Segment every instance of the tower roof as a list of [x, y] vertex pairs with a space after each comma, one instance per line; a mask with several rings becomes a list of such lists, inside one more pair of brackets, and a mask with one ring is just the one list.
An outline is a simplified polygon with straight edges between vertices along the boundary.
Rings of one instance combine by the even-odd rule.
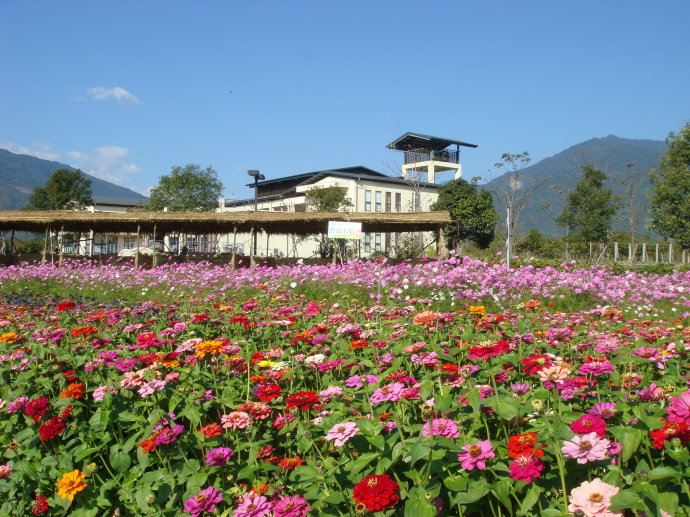
[[386, 146], [389, 149], [406, 151], [407, 150], [417, 149], [442, 150], [451, 145], [455, 145], [473, 148], [477, 148], [477, 145], [460, 141], [416, 133], [411, 133], [409, 131]]

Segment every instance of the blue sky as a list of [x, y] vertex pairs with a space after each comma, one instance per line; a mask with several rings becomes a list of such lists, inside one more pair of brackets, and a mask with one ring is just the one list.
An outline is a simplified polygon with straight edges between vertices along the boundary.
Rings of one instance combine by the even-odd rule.
[[195, 163], [216, 168], [229, 197], [251, 197], [246, 169], [258, 169], [268, 178], [323, 169], [362, 165], [393, 175], [399, 171], [401, 155], [384, 147], [407, 130], [479, 144], [477, 149], [463, 150], [464, 178], [498, 176], [494, 166], [504, 152], [529, 151], [535, 162], [582, 141], [611, 134], [626, 138], [661, 139], [690, 119], [690, 4], [687, 0], [641, 1], [355, 1], [232, 1], [120, 0], [116, 2], [7, 0], [0, 3], [0, 47], [3, 55], [0, 79], [0, 147], [66, 163], [103, 178], [144, 193], [174, 166]]

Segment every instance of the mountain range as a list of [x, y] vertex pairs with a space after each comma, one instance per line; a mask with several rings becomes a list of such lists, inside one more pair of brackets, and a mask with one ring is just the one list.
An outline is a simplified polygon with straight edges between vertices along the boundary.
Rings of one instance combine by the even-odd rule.
[[[16, 154], [4, 149], [0, 149], [0, 210], [15, 210], [23, 208], [26, 204], [29, 196], [35, 188], [44, 186], [49, 177], [57, 170], [61, 169], [76, 170], [71, 166], [54, 161], [50, 161], [23, 154]], [[92, 176], [84, 173], [84, 176], [92, 181], [91, 187], [93, 196], [145, 199], [143, 195], [135, 191]]]
[[[582, 167], [589, 164], [608, 174], [608, 186], [624, 205], [630, 206], [631, 190], [633, 203], [639, 218], [638, 233], [647, 233], [646, 227], [648, 220], [650, 182], [649, 172], [658, 166], [661, 156], [667, 148], [664, 141], [627, 139], [611, 135], [603, 138], [594, 138], [578, 144], [523, 169], [520, 175], [518, 187], [530, 189], [527, 206], [522, 210], [517, 234], [526, 233], [534, 227], [547, 236], [562, 236], [565, 229], [556, 225], [555, 220], [562, 212], [567, 203], [567, 195], [582, 177]], [[509, 186], [508, 175], [504, 174], [486, 183], [483, 187], [495, 193], [505, 192]], [[618, 211], [613, 231], [628, 231], [629, 225], [625, 208]], [[496, 206], [501, 218], [505, 219], [505, 207], [497, 202]]]

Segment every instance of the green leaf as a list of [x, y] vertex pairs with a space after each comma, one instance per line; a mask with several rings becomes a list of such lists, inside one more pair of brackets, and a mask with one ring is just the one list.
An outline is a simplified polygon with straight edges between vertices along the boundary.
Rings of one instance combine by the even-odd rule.
[[131, 459], [128, 453], [124, 451], [121, 445], [118, 444], [111, 446], [110, 451], [109, 460], [110, 464], [115, 471], [119, 473], [127, 471], [131, 465]]
[[512, 502], [510, 498], [511, 488], [511, 481], [504, 479], [494, 485], [492, 492], [505, 508], [508, 510], [509, 514], [512, 514], [513, 511]]
[[428, 456], [431, 450], [427, 439], [418, 439], [412, 446], [410, 450], [410, 461], [411, 465], [421, 458]]
[[649, 480], [658, 480], [667, 478], [672, 477], [677, 477], [681, 476], [681, 472], [677, 470], [670, 467], [659, 467], [652, 469], [649, 473]]
[[624, 428], [619, 430], [618, 434], [618, 438], [622, 446], [621, 457], [623, 462], [625, 462], [632, 457], [632, 456], [638, 449], [645, 435], [645, 434], [642, 430], [634, 428]]
[[362, 454], [351, 464], [350, 471], [351, 476], [354, 476], [367, 466], [370, 463], [379, 457], [378, 453], [373, 452], [371, 453], [366, 453]]
[[470, 484], [470, 488], [464, 493], [459, 493], [456, 497], [457, 501], [463, 504], [469, 504], [479, 500], [488, 494], [490, 490], [489, 486], [486, 481], [486, 480], [482, 478], [478, 481]]
[[410, 491], [404, 507], [404, 517], [436, 517], [436, 508], [427, 498], [425, 491], [419, 487], [413, 487]]
[[520, 506], [520, 514], [527, 514], [537, 502], [540, 496], [542, 489], [536, 485], [532, 485], [527, 492]]
[[634, 489], [628, 489], [626, 490], [622, 490], [611, 499], [611, 504], [608, 509], [612, 511], [629, 509], [634, 510], [644, 510], [644, 505], [642, 500], [638, 494]]
[[457, 492], [462, 491], [466, 489], [469, 481], [466, 477], [458, 476], [452, 476], [444, 478], [443, 483], [449, 491]]
[[502, 418], [506, 420], [511, 420], [517, 417], [520, 412], [520, 404], [518, 400], [512, 397], [495, 395], [492, 399], [491, 406], [496, 413]]

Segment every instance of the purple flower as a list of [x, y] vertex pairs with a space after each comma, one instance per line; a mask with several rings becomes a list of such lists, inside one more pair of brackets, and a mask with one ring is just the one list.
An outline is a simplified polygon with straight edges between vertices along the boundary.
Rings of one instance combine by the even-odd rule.
[[668, 420], [672, 422], [685, 422], [690, 423], [690, 390], [683, 393], [678, 397], [673, 397], [670, 404], [667, 409]]
[[611, 402], [596, 403], [593, 408], [589, 410], [589, 414], [593, 415], [598, 416], [604, 419], [608, 419], [612, 417], [615, 413], [615, 408], [616, 404]]
[[480, 441], [475, 444], [467, 444], [463, 446], [464, 451], [458, 454], [458, 459], [461, 463], [462, 468], [469, 470], [473, 470], [475, 467], [479, 469], [483, 469], [487, 466], [484, 460], [495, 457], [495, 453], [490, 441], [486, 440], [484, 441]]
[[176, 425], [170, 428], [165, 428], [161, 430], [159, 434], [156, 435], [155, 440], [156, 445], [167, 444], [174, 442], [184, 429], [184, 425]]
[[347, 421], [333, 426], [325, 438], [328, 441], [333, 440], [335, 446], [341, 446], [343, 445], [358, 432], [358, 427], [356, 423], [352, 421]]
[[232, 516], [237, 517], [262, 517], [271, 513], [272, 507], [267, 498], [263, 496], [259, 496], [254, 493], [250, 492], [242, 495], [239, 500], [239, 505]]
[[206, 452], [206, 464], [216, 466], [221, 466], [227, 463], [235, 454], [231, 448], [223, 447], [217, 447]]
[[442, 418], [432, 420], [430, 430], [429, 422], [425, 422], [422, 433], [423, 436], [429, 437], [432, 433], [437, 436], [441, 436], [449, 438], [456, 438], [460, 436], [458, 428], [455, 422], [451, 420]]
[[215, 510], [215, 506], [222, 501], [222, 495], [220, 491], [214, 487], [208, 487], [208, 488], [197, 494], [185, 502], [184, 511], [186, 513], [190, 513], [192, 517], [197, 517], [204, 512], [212, 512]]
[[395, 402], [400, 400], [402, 398], [405, 391], [405, 384], [398, 382], [396, 382], [377, 389], [371, 396], [371, 403], [372, 405], [387, 401], [391, 401]]

